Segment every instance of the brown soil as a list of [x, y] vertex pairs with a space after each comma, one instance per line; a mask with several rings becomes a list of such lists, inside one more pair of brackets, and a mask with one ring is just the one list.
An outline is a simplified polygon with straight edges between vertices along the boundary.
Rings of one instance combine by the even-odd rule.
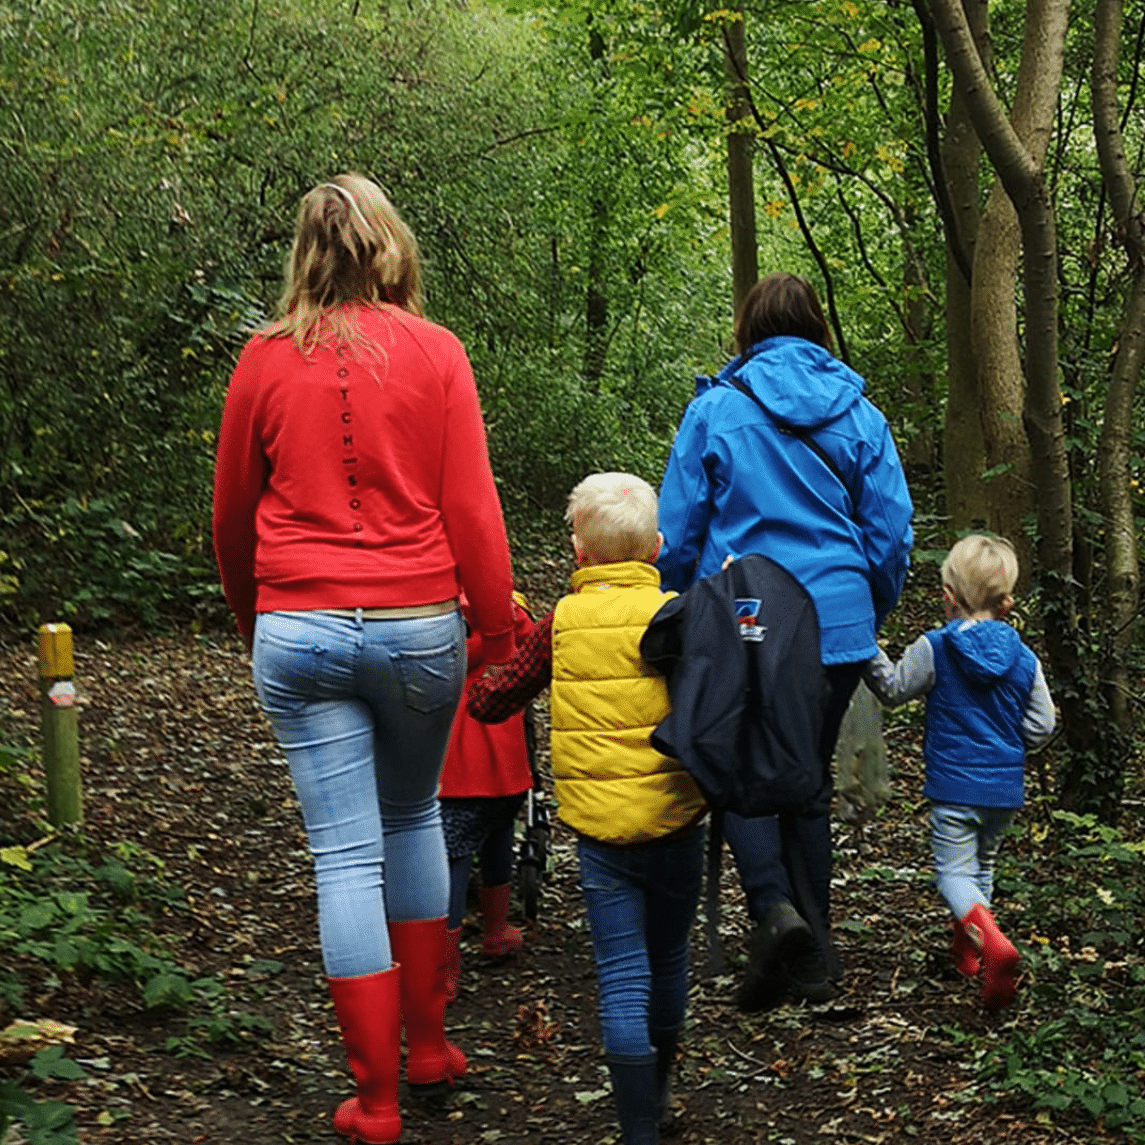
[[[84, 1143], [334, 1143], [331, 1110], [352, 1091], [318, 957], [314, 892], [305, 840], [288, 773], [253, 696], [246, 657], [236, 638], [191, 635], [148, 641], [78, 640], [76, 678], [80, 690], [86, 833], [99, 849], [121, 842], [158, 858], [162, 876], [187, 896], [151, 924], [179, 961], [200, 976], [218, 976], [234, 990], [229, 1009], [264, 1015], [274, 1031], [200, 1056], [177, 1056], [188, 1041], [185, 1014], [145, 1008], [137, 988], [50, 974], [32, 962], [18, 966], [28, 987], [20, 1017], [49, 1017], [79, 1027], [70, 1053], [90, 1075], [85, 1082], [45, 1081], [32, 1091], [73, 1103]], [[731, 1003], [749, 927], [730, 864], [725, 864], [721, 926], [730, 972], [709, 977], [701, 928], [695, 931], [690, 1016], [678, 1077], [673, 1140], [683, 1145], [914, 1141], [961, 1145], [1079, 1145], [1118, 1139], [1089, 1127], [1056, 1128], [1014, 1101], [986, 1105], [962, 1033], [975, 1031], [1005, 1040], [1027, 1021], [1021, 1006], [993, 1019], [982, 1013], [973, 987], [949, 968], [943, 912], [927, 876], [926, 830], [909, 761], [916, 753], [900, 738], [891, 748], [902, 760], [895, 795], [875, 826], [839, 828], [836, 900], [837, 937], [847, 970], [844, 995], [831, 1006], [744, 1016]], [[449, 1013], [451, 1036], [469, 1055], [470, 1073], [443, 1109], [420, 1106], [403, 1093], [404, 1142], [444, 1145], [620, 1142], [597, 1033], [593, 964], [570, 837], [557, 828], [553, 875], [541, 898], [539, 920], [518, 957], [497, 967], [481, 963], [470, 919], [462, 994]], [[30, 641], [0, 645], [0, 732], [7, 743], [36, 742], [39, 721], [33, 649]], [[0, 811], [0, 841], [29, 842], [27, 822]], [[5, 1023], [16, 1012], [0, 1003]]]

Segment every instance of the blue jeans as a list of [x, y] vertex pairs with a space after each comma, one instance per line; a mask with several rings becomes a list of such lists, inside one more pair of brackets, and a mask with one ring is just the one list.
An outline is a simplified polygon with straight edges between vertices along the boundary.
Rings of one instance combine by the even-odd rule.
[[599, 982], [599, 1012], [606, 1055], [646, 1057], [654, 1052], [649, 1034], [677, 1032], [684, 1020], [688, 989], [688, 938], [701, 890], [705, 831], [698, 827], [681, 836], [630, 847], [613, 846], [582, 837], [578, 841], [580, 879], [588, 915]]
[[465, 635], [460, 613], [417, 619], [366, 621], [311, 612], [278, 612], [258, 615], [251, 657], [257, 693], [288, 762], [306, 826], [316, 877], [321, 944], [326, 976], [340, 978], [374, 974], [392, 965], [386, 918], [407, 922], [446, 916], [448, 895], [448, 868], [436, 794], [453, 718], [459, 703], [465, 670]]
[[987, 808], [932, 802], [930, 820], [938, 890], [956, 918], [961, 919], [976, 905], [990, 906], [992, 898], [994, 863], [1003, 838], [1017, 813], [1016, 809]]

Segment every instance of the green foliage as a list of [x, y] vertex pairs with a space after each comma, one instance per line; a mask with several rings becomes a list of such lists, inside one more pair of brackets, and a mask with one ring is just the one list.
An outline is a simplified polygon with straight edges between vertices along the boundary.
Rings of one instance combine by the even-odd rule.
[[[37, 1102], [15, 1080], [0, 1081], [0, 1140], [7, 1140], [6, 1132], [12, 1123], [20, 1123], [24, 1129], [23, 1139], [30, 1145], [75, 1145], [77, 1138], [73, 1106], [56, 1101]], [[58, 1055], [63, 1051], [47, 1050], [37, 1055], [32, 1064], [32, 1072], [38, 1077], [56, 1076], [73, 1078], [85, 1076], [76, 1064]]]
[[69, 494], [61, 503], [22, 503], [14, 510], [0, 516], [0, 527], [8, 533], [9, 559], [19, 584], [26, 587], [9, 606], [30, 627], [40, 615], [50, 615], [57, 620], [101, 623], [136, 618], [151, 626], [176, 607], [190, 608], [186, 596], [203, 596], [207, 602], [218, 595], [207, 590], [196, 593], [192, 585], [210, 583], [214, 569], [144, 544], [142, 533], [123, 515], [124, 496], [116, 495], [82, 501]]
[[[24, 805], [34, 799], [35, 785], [29, 774], [28, 761], [31, 753], [27, 749], [14, 745], [0, 742], [0, 804], [12, 807]], [[20, 861], [16, 856], [17, 849], [12, 849], [12, 857], [9, 857], [9, 849], [0, 845], [0, 863], [7, 862], [15, 863]]]
[[[1038, 920], [1038, 931], [1023, 952], [1031, 1019], [1015, 1026], [1007, 1040], [984, 1039], [978, 1056], [980, 1077], [999, 1094], [1019, 1094], [1039, 1109], [1102, 1122], [1107, 1128], [1121, 1130], [1134, 1142], [1145, 1141], [1141, 1118], [1145, 1107], [1145, 963], [1140, 938], [1145, 917], [1145, 889], [1138, 878], [1145, 844], [1128, 840], [1116, 829], [1100, 824], [1095, 817], [1053, 811], [1051, 832], [1033, 827], [1032, 850], [1019, 856], [1007, 892], [1021, 904], [1023, 917]], [[1064, 890], [1072, 882], [1077, 892]]]
[[[154, 900], [173, 906], [182, 897], [178, 890], [134, 874], [116, 861], [93, 863], [79, 838], [71, 848], [62, 839], [38, 850], [27, 865], [15, 864], [15, 870], [0, 869], [0, 947], [36, 959], [57, 973], [71, 973], [142, 983], [146, 999], [150, 981], [169, 973], [170, 966], [158, 941], [148, 937], [147, 916], [138, 908], [141, 901]], [[91, 889], [77, 892], [77, 885]]]
[[[183, 910], [183, 890], [164, 881], [161, 862], [133, 843], [120, 845], [98, 855], [80, 834], [56, 839], [36, 850], [9, 848], [0, 856], [0, 951], [37, 961], [52, 977], [71, 973], [86, 981], [93, 978], [135, 984], [145, 1007], [188, 1012], [184, 1033], [169, 1040], [173, 1052], [205, 1054], [203, 1044], [241, 1042], [268, 1032], [270, 1024], [265, 1018], [236, 1009], [226, 985], [217, 978], [195, 976], [174, 962], [153, 930], [155, 913]], [[0, 974], [0, 994], [17, 1007], [23, 1001], [23, 983], [10, 973]], [[261, 961], [258, 972], [265, 975], [281, 968], [279, 964]]]
[[243, 341], [272, 311], [299, 196], [339, 169], [358, 169], [380, 179], [410, 223], [424, 248], [430, 315], [457, 330], [471, 352], [507, 486], [554, 504], [587, 469], [625, 464], [655, 478], [696, 364], [710, 369], [726, 300], [719, 167], [679, 125], [711, 113], [692, 99], [677, 113], [674, 95], [608, 72], [582, 33], [475, 5], [460, 8], [419, 0], [399, 9], [357, 5], [351, 14], [308, 0], [241, 10], [217, 0], [80, 5], [74, 0], [16, 0], [0, 22], [0, 130], [7, 152], [0, 174], [0, 484], [0, 609], [21, 627], [66, 615], [74, 627], [136, 619], [151, 625], [175, 615], [214, 620], [220, 615], [208, 528], [215, 429], [230, 367]]
[[[203, 979], [193, 985], [198, 995], [199, 1009], [207, 1011], [188, 1018], [185, 1035], [168, 1038], [164, 1047], [177, 1057], [193, 1056], [209, 1059], [213, 1056], [206, 1047], [223, 1046], [238, 1046], [271, 1032], [274, 1025], [263, 1016], [235, 1009], [230, 1005], [227, 993], [215, 979]], [[266, 973], [278, 973], [282, 967], [280, 963], [263, 962], [263, 966]]]

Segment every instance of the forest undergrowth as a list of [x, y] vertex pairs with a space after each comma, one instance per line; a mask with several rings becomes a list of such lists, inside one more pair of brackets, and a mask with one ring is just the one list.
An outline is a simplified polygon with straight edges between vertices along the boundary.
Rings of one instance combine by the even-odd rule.
[[[8, 634], [0, 644], [0, 1027], [0, 1123], [3, 1145], [93, 1143], [336, 1141], [329, 1115], [351, 1087], [322, 975], [309, 858], [288, 772], [256, 703], [242, 644], [230, 634], [205, 632], [144, 639], [80, 636], [76, 648], [84, 792], [83, 829], [52, 832], [45, 824], [34, 647], [30, 638]], [[981, 1011], [976, 986], [955, 974], [948, 953], [948, 923], [930, 876], [919, 761], [920, 713], [913, 705], [885, 718], [893, 792], [869, 822], [837, 824], [834, 928], [847, 972], [842, 997], [826, 1006], [743, 1015], [732, 1004], [750, 925], [726, 855], [719, 926], [727, 969], [711, 974], [702, 928], [694, 930], [692, 991], [670, 1139], [683, 1145], [903, 1141], [1037, 1145], [1145, 1142], [1145, 963], [1142, 958], [1142, 792], [1129, 792], [1118, 830], [1053, 810], [1050, 759], [1031, 768], [1030, 801], [1002, 852], [996, 910], [1024, 957], [1016, 1007], [992, 1017]], [[469, 1054], [470, 1071], [445, 1108], [421, 1106], [403, 1094], [404, 1142], [618, 1143], [619, 1139], [596, 1026], [594, 973], [570, 834], [558, 827], [537, 923], [516, 959], [493, 965], [478, 958], [473, 918], [466, 929], [463, 992], [449, 1013], [452, 1036]], [[568, 577], [568, 561], [537, 548], [521, 580], [538, 611], [552, 605]], [[887, 639], [902, 642], [935, 621], [927, 574], [920, 568]], [[541, 706], [542, 771], [548, 765]]]

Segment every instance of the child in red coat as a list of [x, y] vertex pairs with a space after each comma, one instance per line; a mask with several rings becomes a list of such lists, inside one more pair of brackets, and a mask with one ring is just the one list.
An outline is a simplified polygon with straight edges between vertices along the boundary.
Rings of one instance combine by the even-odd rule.
[[[515, 819], [533, 780], [526, 744], [524, 715], [499, 724], [483, 724], [470, 717], [463, 702], [456, 718], [440, 784], [440, 799], [450, 873], [450, 893], [447, 936], [449, 1001], [456, 999], [460, 981], [460, 937], [474, 855], [479, 855], [481, 879], [479, 894], [483, 933], [481, 954], [500, 959], [522, 947], [522, 933], [508, 922]], [[480, 634], [471, 630], [467, 641], [467, 688], [485, 673], [487, 666]], [[514, 593], [515, 640], [519, 644], [535, 627], [520, 593]], [[468, 601], [461, 595], [461, 610], [468, 619]]]

